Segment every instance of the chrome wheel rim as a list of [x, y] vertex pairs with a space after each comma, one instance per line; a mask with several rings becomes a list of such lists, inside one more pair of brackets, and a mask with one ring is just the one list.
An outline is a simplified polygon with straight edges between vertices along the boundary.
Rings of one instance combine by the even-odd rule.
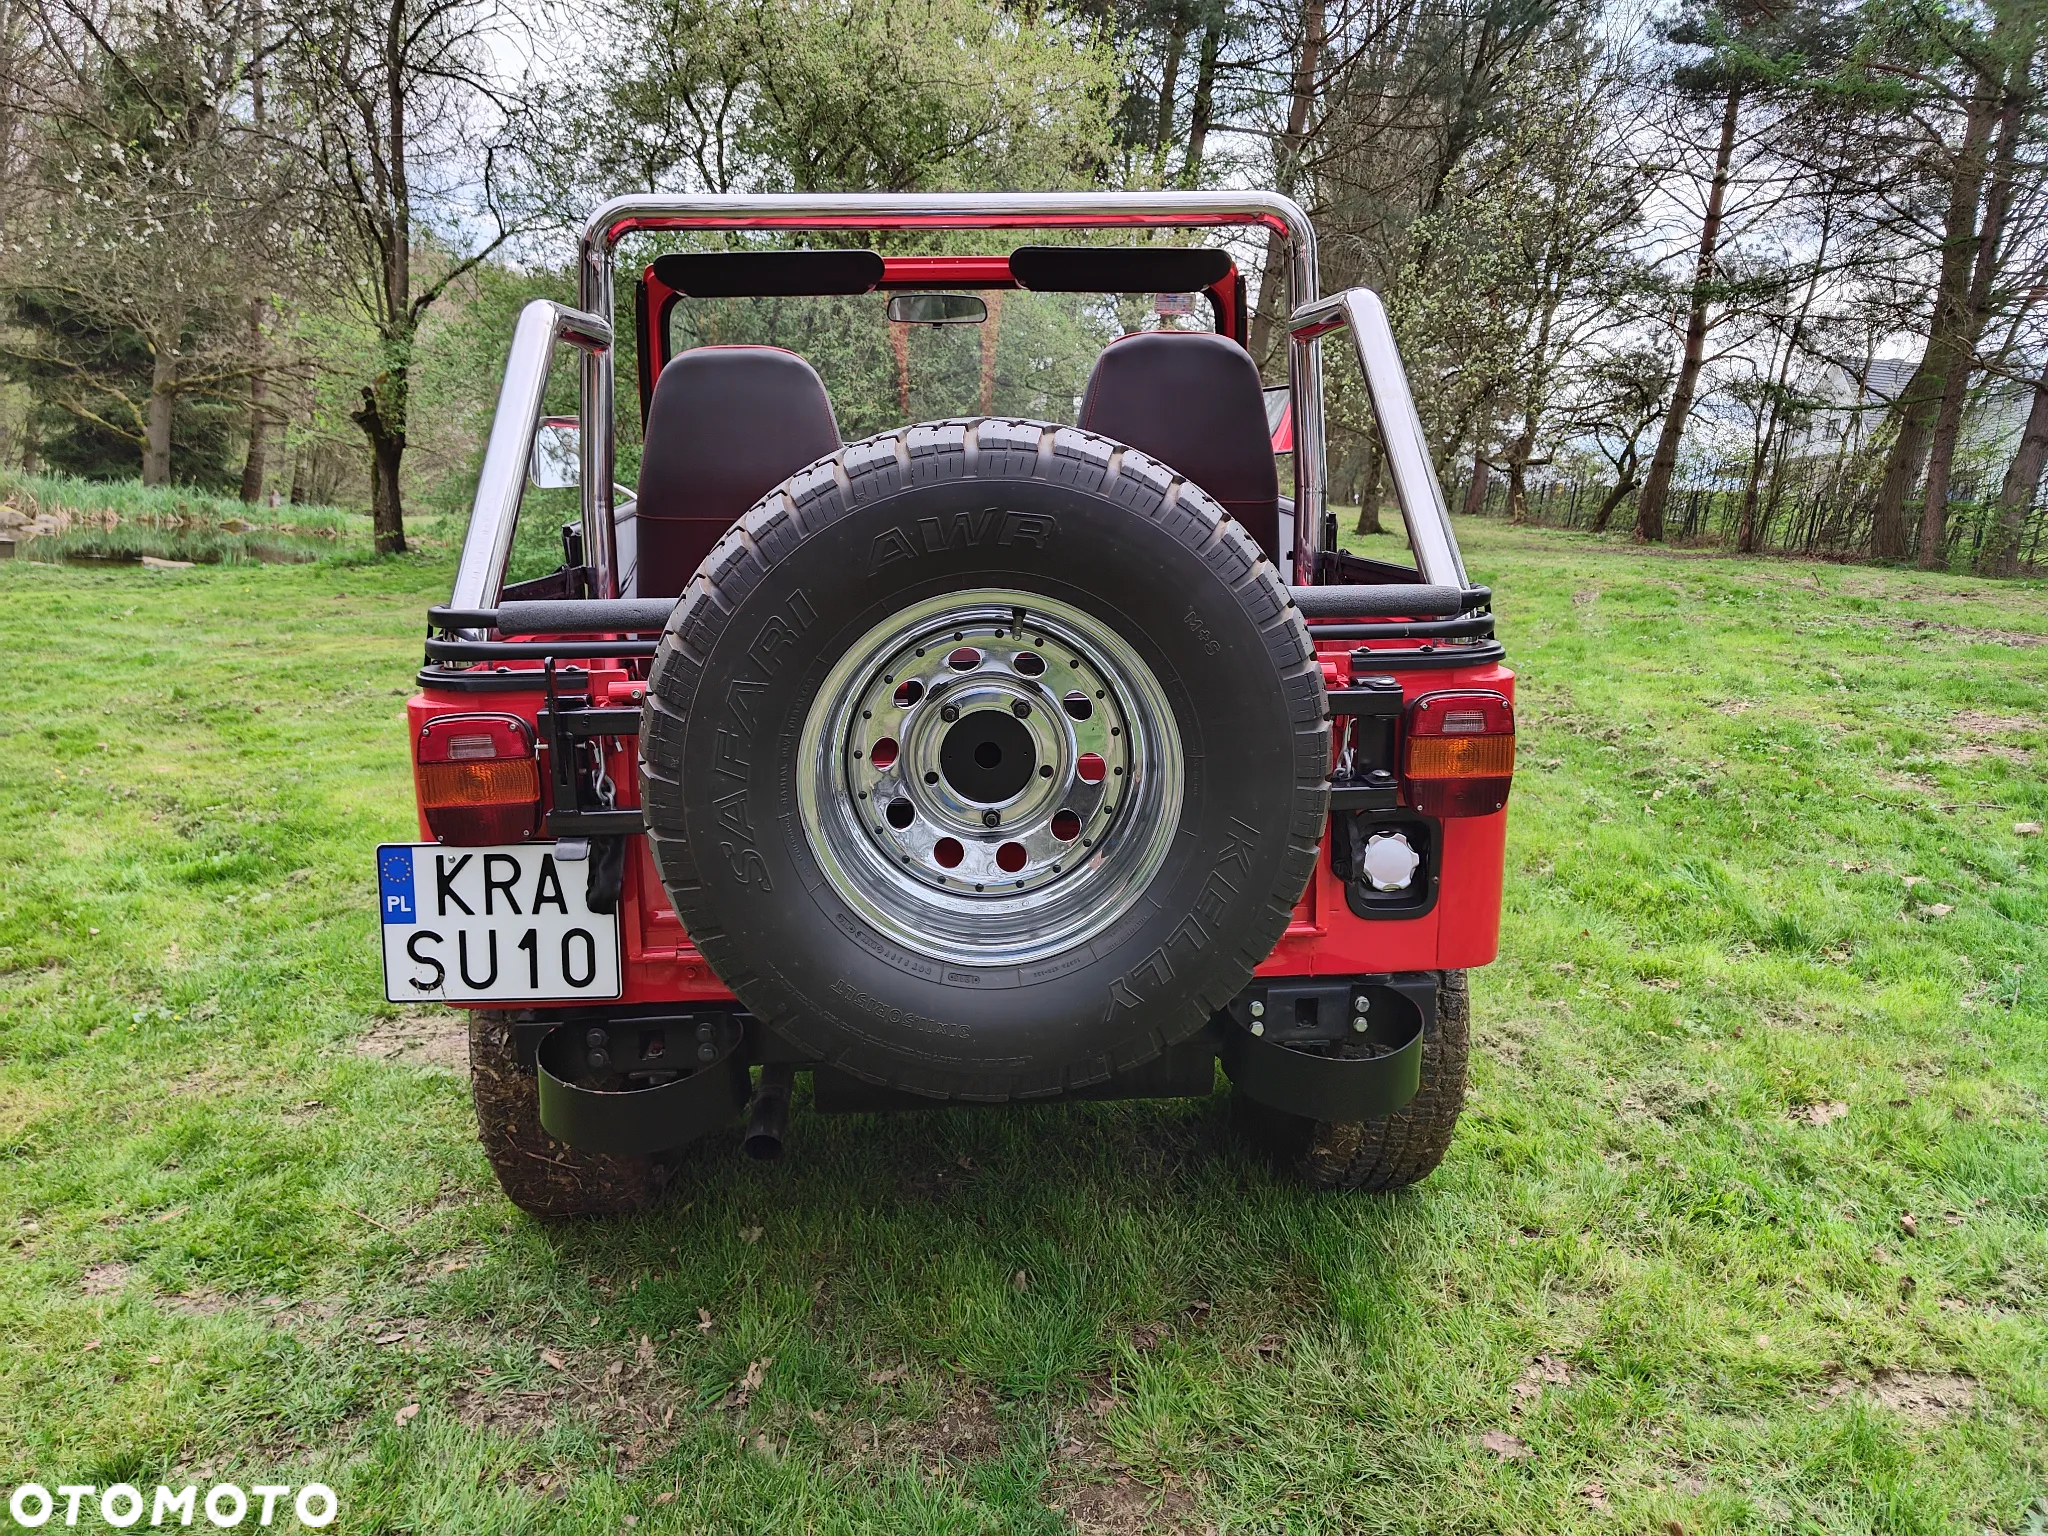
[[822, 683], [805, 722], [797, 786], [801, 826], [828, 886], [874, 928], [907, 949], [941, 960], [988, 966], [1026, 963], [1084, 944], [1128, 913], [1163, 864], [1177, 824], [1184, 788], [1183, 751], [1164, 692], [1148, 666], [1109, 625], [1071, 605], [1014, 590], [979, 589], [926, 600], [895, 613], [853, 644]]

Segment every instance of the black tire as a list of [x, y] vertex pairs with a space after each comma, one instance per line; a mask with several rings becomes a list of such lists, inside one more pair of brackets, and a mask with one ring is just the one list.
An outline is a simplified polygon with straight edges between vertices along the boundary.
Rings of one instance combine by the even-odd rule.
[[1354, 1122], [1323, 1122], [1288, 1114], [1234, 1093], [1233, 1108], [1244, 1132], [1298, 1179], [1318, 1189], [1390, 1192], [1410, 1187], [1438, 1168], [1448, 1149], [1465, 1099], [1469, 1050], [1469, 995], [1465, 971], [1442, 972], [1438, 985], [1436, 1026], [1424, 1041], [1420, 1089], [1402, 1110], [1380, 1119]]
[[[1144, 1062], [1193, 1032], [1240, 991], [1279, 938], [1313, 867], [1327, 814], [1328, 703], [1305, 625], [1253, 540], [1199, 489], [1136, 451], [1081, 431], [1034, 422], [975, 420], [917, 426], [848, 446], [767, 495], [709, 554], [674, 611], [652, 672], [643, 721], [641, 787], [652, 852], [680, 919], [718, 974], [757, 1018], [820, 1059], [869, 1082], [940, 1098], [993, 1101], [1058, 1094]], [[1140, 899], [1072, 951], [1027, 964], [985, 965], [917, 953], [863, 918], [828, 881], [798, 814], [798, 739], [830, 670], [860, 641], [911, 605], [983, 587], [1025, 593], [1084, 612], [1143, 659], [1169, 707], [1186, 766], [1177, 829]]]
[[504, 1192], [520, 1209], [542, 1217], [598, 1216], [631, 1212], [649, 1207], [661, 1198], [675, 1169], [674, 1154], [624, 1156], [580, 1151], [548, 1135], [540, 1125], [536, 1074], [532, 1067], [520, 1064], [511, 1017], [499, 1011], [471, 1010], [469, 1032], [472, 1087], [481, 1144]]

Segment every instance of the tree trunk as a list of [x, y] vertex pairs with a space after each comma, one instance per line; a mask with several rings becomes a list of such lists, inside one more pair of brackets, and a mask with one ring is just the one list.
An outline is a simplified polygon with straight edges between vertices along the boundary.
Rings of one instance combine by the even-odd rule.
[[981, 414], [986, 415], [993, 413], [996, 378], [997, 349], [1003, 292], [995, 289], [987, 294], [988, 313], [979, 337], [980, 349], [979, 406]]
[[1482, 515], [1488, 490], [1491, 467], [1482, 452], [1475, 451], [1471, 478], [1461, 510], [1461, 517], [1476, 518]]
[[910, 380], [908, 351], [909, 327], [903, 323], [892, 323], [890, 327], [892, 353], [896, 370], [899, 409], [904, 423], [910, 423]]
[[1732, 87], [1725, 102], [1713, 173], [1696, 262], [1683, 355], [1674, 393], [1637, 506], [1635, 536], [1639, 541], [1656, 542], [1664, 539], [1664, 514], [1680, 444], [1696, 394], [1709, 328], [1709, 301], [1739, 116], [1741, 89]]
[[1977, 569], [1981, 575], [2006, 576], [2017, 575], [2023, 537], [2048, 461], [2048, 362], [2043, 369], [2034, 385], [2029, 413], [2016, 450], [2003, 479], [1993, 533], [1980, 552]]
[[[1300, 153], [1306, 137], [1310, 110], [1313, 106], [1323, 50], [1326, 44], [1324, 0], [1304, 0], [1302, 7], [1302, 38], [1296, 65], [1287, 123], [1277, 158], [1275, 181], [1278, 190], [1293, 195]], [[1287, 241], [1277, 231], [1269, 233], [1262, 272], [1258, 305], [1252, 321], [1249, 351], [1262, 370], [1268, 370], [1276, 320], [1283, 320]]]
[[1605, 531], [1614, 512], [1634, 489], [1636, 483], [1632, 466], [1618, 477], [1617, 482], [1604, 499], [1589, 527], [1589, 532], [1600, 533]]
[[1373, 435], [1368, 437], [1366, 465], [1361, 478], [1359, 512], [1354, 531], [1361, 535], [1376, 535], [1384, 532], [1380, 514], [1384, 461], [1377, 436]]
[[172, 430], [176, 393], [177, 371], [176, 346], [180, 328], [173, 326], [169, 341], [159, 340], [153, 349], [151, 391], [146, 407], [142, 478], [145, 486], [162, 486], [170, 483], [172, 444]]
[[372, 458], [371, 473], [373, 532], [377, 554], [403, 553], [406, 548], [403, 518], [400, 473], [405, 446], [406, 370], [400, 365], [388, 368], [362, 390], [362, 404], [352, 415], [368, 440]]
[[1207, 138], [1212, 125], [1214, 109], [1214, 92], [1222, 34], [1222, 18], [1220, 12], [1205, 29], [1200, 51], [1196, 86], [1192, 106], [1186, 156], [1181, 170], [1180, 184], [1183, 189], [1193, 189], [1199, 185]]
[[[1963, 313], [1952, 330], [1943, 369], [1941, 394], [1933, 430], [1922, 513], [1918, 566], [1929, 571], [1945, 566], [1947, 558], [1946, 514], [1951, 472], [1978, 343], [1990, 318], [1993, 284], [2000, 262], [2004, 226], [2012, 201], [2018, 139], [2025, 122], [2024, 96], [2017, 89], [2006, 94], [1998, 125], [1999, 139], [1981, 226], [1972, 228], [1968, 242], [1972, 275]], [[2031, 56], [2014, 66], [2017, 84], [2023, 87], [2031, 68]], [[1970, 221], [1976, 226], [1974, 201]]]
[[[270, 426], [268, 408], [268, 378], [264, 369], [259, 366], [251, 370], [248, 397], [248, 445], [240, 488], [240, 498], [243, 503], [253, 505], [261, 500], [267, 468], [267, 442]], [[260, 359], [263, 341], [262, 328], [265, 307], [262, 298], [252, 301], [250, 323], [251, 355]]]
[[1184, 54], [1187, 32], [1185, 19], [1176, 13], [1171, 26], [1156, 106], [1153, 146], [1155, 181], [1163, 182], [1168, 145], [1172, 142], [1179, 69]]
[[1995, 94], [1980, 81], [1966, 116], [1964, 138], [1953, 170], [1927, 348], [1893, 411], [1897, 427], [1886, 461], [1872, 515], [1872, 553], [1879, 558], [1901, 558], [1907, 553], [1905, 500], [1919, 473], [1944, 390], [1954, 331], [1964, 323], [1984, 170], [1984, 150], [1995, 116]]
[[1528, 519], [1526, 484], [1526, 466], [1534, 444], [1534, 419], [1527, 421], [1523, 432], [1510, 447], [1508, 473], [1508, 510], [1510, 523], [1516, 525], [1526, 523]]
[[[268, 379], [263, 367], [265, 303], [260, 294], [250, 302], [250, 356], [255, 365], [250, 373], [249, 392], [248, 444], [239, 496], [244, 504], [253, 505], [261, 501], [267, 466], [267, 442], [270, 426], [267, 407]], [[263, 0], [255, 0], [251, 13], [251, 37], [249, 73], [252, 118], [260, 131], [268, 118], [265, 73], [267, 45]]]

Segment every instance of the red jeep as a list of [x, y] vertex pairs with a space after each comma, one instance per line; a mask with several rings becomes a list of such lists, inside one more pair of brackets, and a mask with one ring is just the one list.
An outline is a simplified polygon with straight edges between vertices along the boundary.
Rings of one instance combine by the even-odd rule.
[[[1468, 968], [1495, 956], [1514, 735], [1512, 689], [1483, 588], [1468, 584], [1382, 306], [1366, 289], [1319, 297], [1314, 232], [1298, 207], [1271, 193], [628, 197], [601, 208], [582, 235], [580, 310], [537, 301], [520, 318], [451, 602], [431, 610], [425, 665], [408, 711], [423, 842], [379, 850], [387, 996], [468, 1006], [480, 1133], [507, 1194], [534, 1213], [620, 1211], [655, 1198], [690, 1142], [745, 1118], [749, 1153], [780, 1153], [797, 1072], [819, 1112], [1211, 1094], [1220, 1058], [1250, 1132], [1314, 1184], [1388, 1191], [1415, 1182], [1442, 1159], [1464, 1096]], [[1413, 565], [1339, 554], [1325, 495], [1321, 349], [1348, 329], [1405, 524]], [[613, 251], [629, 235], [658, 248], [634, 286], [643, 455], [635, 491], [614, 487]], [[1289, 385], [1265, 390], [1248, 350], [1247, 288], [1230, 243], [1262, 238], [1287, 257]], [[528, 473], [557, 480], [572, 453], [582, 506], [553, 573], [509, 580]], [[581, 424], [540, 415], [555, 343], [581, 349]]]

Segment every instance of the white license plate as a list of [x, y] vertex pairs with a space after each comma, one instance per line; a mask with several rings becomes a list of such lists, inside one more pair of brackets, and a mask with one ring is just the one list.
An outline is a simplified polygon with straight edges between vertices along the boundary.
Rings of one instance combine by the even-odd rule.
[[458, 848], [441, 845], [381, 845], [377, 853], [385, 994], [390, 1001], [569, 1001], [613, 999], [621, 993], [619, 937], [617, 915], [590, 912], [585, 899], [588, 862], [559, 860], [552, 842], [487, 848]]

